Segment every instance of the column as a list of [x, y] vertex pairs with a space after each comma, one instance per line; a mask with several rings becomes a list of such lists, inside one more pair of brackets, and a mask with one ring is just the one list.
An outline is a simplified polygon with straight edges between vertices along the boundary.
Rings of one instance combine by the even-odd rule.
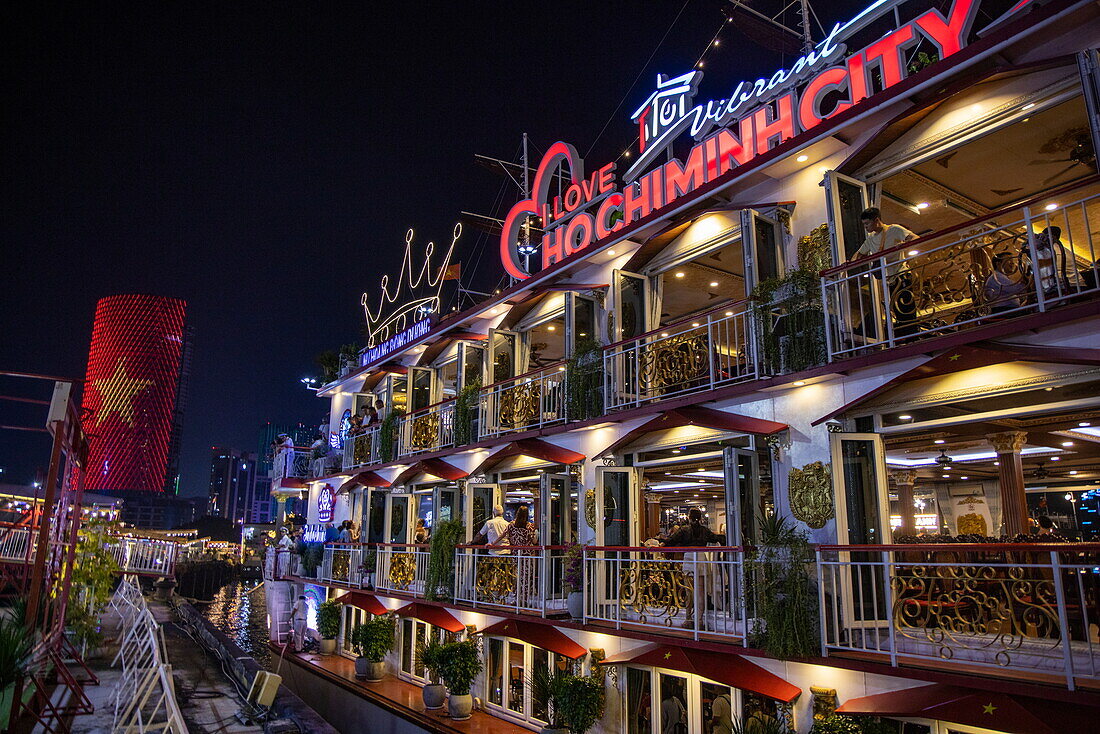
[[643, 541], [655, 536], [659, 532], [660, 524], [660, 494], [655, 492], [647, 492], [643, 495], [646, 505], [645, 524]]
[[999, 465], [999, 475], [1004, 533], [1010, 536], [1029, 533], [1028, 515], [1024, 483], [1024, 476], [1020, 451], [1026, 442], [1027, 434], [1021, 431], [1008, 431], [986, 435], [997, 454]]
[[272, 493], [275, 494], [276, 503], [276, 516], [275, 520], [276, 524], [276, 537], [278, 537], [278, 533], [284, 526], [285, 510], [286, 506], [287, 496], [281, 493]]
[[916, 469], [892, 470], [891, 475], [897, 489], [899, 512], [901, 519], [901, 523], [894, 535], [916, 535], [916, 529], [914, 515], [914, 500], [913, 491], [917, 473]]

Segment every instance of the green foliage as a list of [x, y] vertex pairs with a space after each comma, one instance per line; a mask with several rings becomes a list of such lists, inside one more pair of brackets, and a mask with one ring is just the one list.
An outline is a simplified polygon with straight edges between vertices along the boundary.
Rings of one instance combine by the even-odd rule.
[[534, 710], [545, 712], [550, 729], [563, 728], [564, 724], [562, 720], [561, 699], [566, 686], [572, 677], [567, 671], [555, 667], [551, 668], [539, 665], [535, 667], [528, 675], [528, 679]]
[[587, 338], [577, 342], [573, 355], [566, 363], [567, 387], [567, 414], [570, 420], [584, 420], [604, 415], [603, 392], [604, 375], [601, 346], [594, 338]]
[[469, 444], [475, 440], [473, 429], [474, 425], [474, 418], [477, 414], [479, 397], [482, 382], [478, 380], [462, 388], [456, 397], [454, 412], [454, 431], [455, 445], [459, 446]]
[[733, 718], [732, 725], [731, 734], [791, 734], [791, 730], [786, 727], [784, 723], [772, 717], [768, 717], [764, 719], [755, 718], [741, 719]]
[[939, 56], [934, 51], [930, 54], [920, 50], [910, 62], [907, 67], [908, 74], [911, 75], [915, 74], [927, 67], [939, 61]]
[[396, 626], [394, 618], [390, 615], [375, 616], [366, 622], [355, 626], [352, 630], [350, 638], [350, 644], [358, 656], [366, 658], [369, 662], [381, 662], [394, 647]]
[[439, 676], [451, 694], [457, 696], [469, 694], [472, 683], [481, 672], [483, 665], [480, 651], [477, 640], [472, 639], [460, 642], [452, 642], [443, 644], [438, 654], [438, 672]]
[[429, 600], [449, 599], [453, 597], [455, 577], [454, 566], [455, 547], [462, 539], [464, 532], [464, 523], [459, 520], [447, 520], [435, 523], [430, 540], [430, 549], [425, 581], [425, 597]]
[[747, 555], [746, 576], [748, 595], [755, 621], [750, 632], [752, 644], [776, 658], [787, 659], [811, 656], [819, 650], [817, 632], [817, 597], [806, 569], [807, 562], [812, 556], [807, 539], [787, 518], [773, 516], [760, 518], [761, 545]]
[[601, 678], [594, 676], [570, 676], [563, 685], [559, 701], [561, 719], [573, 734], [585, 734], [603, 716], [605, 697], [604, 686]]
[[339, 633], [342, 604], [335, 600], [326, 600], [319, 605], [318, 612], [318, 631], [323, 639], [335, 639]]
[[299, 544], [300, 562], [301, 568], [305, 575], [309, 577], [315, 576], [316, 570], [322, 563], [324, 550], [323, 543], [317, 542], [312, 542], [306, 543], [304, 542]]
[[380, 461], [384, 463], [391, 461], [395, 458], [398, 424], [399, 420], [404, 416], [404, 411], [399, 408], [393, 408], [381, 423], [379, 429], [379, 454]]
[[72, 587], [74, 591], [66, 610], [66, 624], [78, 645], [97, 645], [101, 639], [99, 616], [109, 600], [116, 581], [119, 568], [118, 564], [109, 548], [117, 523], [98, 518], [83, 523], [79, 531], [74, 565], [72, 575]]
[[563, 557], [563, 580], [568, 593], [583, 591], [583, 547], [575, 542], [571, 542], [566, 545]]
[[833, 714], [824, 719], [815, 721], [808, 734], [863, 734], [860, 725], [852, 718], [837, 714]]
[[441, 656], [444, 644], [436, 639], [428, 641], [421, 640], [417, 642], [415, 654], [417, 658], [426, 670], [428, 679], [433, 683], [440, 683], [440, 666]]
[[340, 355], [334, 350], [327, 350], [318, 354], [314, 359], [315, 363], [321, 371], [321, 380], [322, 384], [327, 384], [336, 380], [339, 374], [340, 362]]
[[753, 312], [759, 336], [762, 366], [765, 371], [772, 374], [795, 372], [823, 364], [826, 358], [825, 329], [820, 290], [820, 277], [817, 271], [806, 269], [796, 269], [788, 272], [784, 277], [765, 280], [756, 286], [750, 296], [754, 303]]
[[25, 605], [17, 605], [12, 616], [0, 618], [0, 691], [23, 677], [27, 673], [30, 663], [31, 652], [35, 641], [34, 635], [28, 632], [28, 627], [24, 621]]
[[340, 347], [339, 356], [341, 362], [349, 362], [353, 363], [357, 362], [359, 353], [359, 345], [353, 342], [354, 343], [345, 344]]

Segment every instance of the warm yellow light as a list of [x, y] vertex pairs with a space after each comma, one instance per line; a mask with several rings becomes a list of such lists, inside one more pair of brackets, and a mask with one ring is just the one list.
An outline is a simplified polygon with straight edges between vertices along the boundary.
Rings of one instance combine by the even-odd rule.
[[802, 380], [801, 380], [793, 382], [794, 386], [799, 386], [797, 387], [803, 386], [807, 383], [806, 382]]
[[681, 278], [685, 277], [685, 273], [682, 271], [678, 271], [674, 274], [676, 278]]
[[610, 256], [614, 256], [616, 253], [617, 252], [613, 249], [610, 249], [607, 254]]
[[1069, 447], [1074, 445], [1072, 441], [1065, 441], [1060, 444], [1064, 447]]
[[1058, 208], [1058, 204], [1053, 202], [1048, 204], [1043, 208], [1048, 211], [1052, 211]]
[[921, 202], [915, 205], [918, 210], [922, 210], [927, 208], [931, 205], [927, 202]]
[[938, 439], [934, 440], [935, 445], [936, 444], [942, 444], [946, 442], [942, 439]]
[[803, 163], [807, 161], [809, 157], [805, 154], [804, 154], [797, 156], [796, 161], [796, 162], [801, 163]]
[[556, 331], [556, 327], [553, 325], [551, 325], [547, 327], [549, 331]]
[[710, 287], [718, 287], [719, 283], [716, 281], [711, 281], [709, 284]]
[[908, 251], [908, 255], [911, 256], [915, 256], [920, 254], [919, 250], [912, 250]]

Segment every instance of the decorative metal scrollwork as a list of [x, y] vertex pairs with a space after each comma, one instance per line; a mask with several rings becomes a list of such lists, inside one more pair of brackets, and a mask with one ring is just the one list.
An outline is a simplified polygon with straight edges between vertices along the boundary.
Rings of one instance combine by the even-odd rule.
[[331, 574], [331, 578], [334, 580], [348, 581], [350, 574], [350, 551], [341, 549], [334, 549], [332, 557]]
[[650, 561], [634, 561], [626, 564], [619, 572], [619, 607], [633, 611], [643, 623], [652, 618], [662, 620], [666, 626], [672, 626], [675, 617], [682, 610], [689, 609], [694, 589], [693, 579], [681, 570], [678, 563]]
[[640, 377], [643, 385], [647, 385], [652, 389], [661, 389], [666, 387], [680, 385], [703, 376], [706, 372], [708, 364], [708, 340], [705, 332], [679, 335], [646, 345], [639, 358]]
[[490, 603], [502, 603], [516, 592], [517, 582], [517, 558], [508, 556], [488, 556], [479, 558], [475, 580], [475, 591], [479, 601]]
[[499, 406], [499, 423], [503, 426], [521, 427], [529, 425], [538, 417], [541, 394], [540, 382], [532, 381], [527, 383], [515, 385], [501, 391]]
[[584, 513], [585, 520], [589, 527], [595, 530], [597, 526], [596, 507], [596, 492], [594, 488], [590, 488], [585, 491]]
[[829, 467], [819, 461], [807, 464], [800, 468], [792, 468], [789, 472], [789, 503], [792, 514], [795, 518], [804, 522], [811, 528], [822, 528], [828, 520], [834, 517], [835, 512]]
[[389, 571], [389, 580], [392, 588], [403, 590], [407, 590], [411, 585], [415, 576], [415, 566], [416, 566], [414, 554], [409, 552], [401, 552], [397, 553], [393, 553], [391, 557]]
[[434, 413], [430, 413], [416, 417], [413, 422], [410, 440], [412, 448], [427, 449], [431, 449], [436, 447], [439, 425], [438, 415]]

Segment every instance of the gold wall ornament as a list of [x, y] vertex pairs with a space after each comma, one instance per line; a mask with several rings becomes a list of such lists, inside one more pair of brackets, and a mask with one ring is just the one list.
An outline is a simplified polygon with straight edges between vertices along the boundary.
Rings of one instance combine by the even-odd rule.
[[598, 675], [601, 681], [606, 683], [606, 679], [610, 677], [614, 685], [618, 684], [618, 665], [603, 665], [599, 664], [608, 657], [604, 648], [589, 648], [589, 659], [592, 664], [592, 668], [593, 675]]
[[639, 358], [640, 376], [641, 385], [653, 389], [682, 385], [704, 375], [708, 367], [708, 341], [706, 332], [698, 333], [688, 333], [661, 340], [644, 346]]
[[439, 419], [437, 414], [433, 412], [416, 417], [413, 421], [410, 442], [412, 448], [425, 449], [431, 449], [436, 447], [439, 424]]
[[833, 688], [827, 688], [815, 686], [811, 686], [810, 691], [813, 697], [813, 719], [816, 721], [824, 720], [834, 713], [838, 705], [837, 691]]
[[510, 426], [516, 428], [524, 427], [531, 424], [539, 414], [539, 407], [541, 396], [540, 382], [533, 380], [529, 382], [515, 385], [501, 391], [499, 403], [498, 419], [501, 426]]
[[807, 524], [810, 528], [819, 529], [835, 516], [835, 508], [829, 467], [820, 461], [805, 464], [802, 468], [791, 468], [788, 474], [789, 483], [788, 500], [792, 515], [797, 519]]
[[632, 561], [621, 567], [619, 574], [619, 608], [632, 612], [642, 624], [652, 619], [671, 627], [680, 611], [687, 610], [694, 590], [694, 579], [681, 570], [679, 562], [663, 561]]
[[765, 436], [764, 440], [772, 452], [773, 457], [775, 461], [781, 461], [781, 450], [789, 449], [791, 445], [789, 430], [782, 430], [782, 431]]
[[388, 576], [392, 588], [406, 590], [411, 586], [415, 576], [415, 557], [413, 553], [407, 552], [400, 552], [398, 553], [393, 553], [391, 557]]
[[332, 553], [332, 559], [330, 571], [330, 576], [332, 580], [350, 581], [350, 550], [335, 548]]
[[584, 515], [586, 523], [595, 531], [597, 527], [596, 504], [596, 492], [594, 488], [590, 488], [585, 491]]
[[814, 272], [818, 272], [832, 266], [830, 234], [828, 224], [824, 223], [813, 229], [810, 233], [799, 238], [797, 245], [797, 258], [800, 269], [810, 270]]
[[502, 603], [515, 593], [517, 585], [517, 559], [511, 556], [486, 556], [479, 559], [475, 580], [475, 588], [476, 598], [480, 601], [496, 604]]

